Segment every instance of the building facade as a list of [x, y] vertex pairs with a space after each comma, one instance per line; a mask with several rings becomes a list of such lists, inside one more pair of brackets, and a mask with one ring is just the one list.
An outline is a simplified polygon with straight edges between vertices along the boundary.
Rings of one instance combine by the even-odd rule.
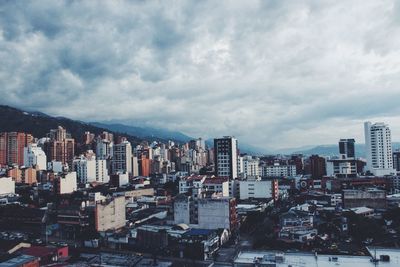
[[237, 173], [238, 169], [237, 164], [238, 160], [238, 156], [237, 152], [238, 148], [237, 138], [226, 136], [222, 138], [214, 139], [214, 150], [215, 156], [214, 154], [215, 166], [215, 175], [221, 177], [228, 177], [231, 179], [235, 179], [238, 177]]
[[364, 126], [365, 134], [366, 153], [367, 165], [367, 170], [377, 176], [394, 174], [392, 149], [391, 132], [387, 124], [379, 123], [371, 124], [371, 122], [365, 122]]

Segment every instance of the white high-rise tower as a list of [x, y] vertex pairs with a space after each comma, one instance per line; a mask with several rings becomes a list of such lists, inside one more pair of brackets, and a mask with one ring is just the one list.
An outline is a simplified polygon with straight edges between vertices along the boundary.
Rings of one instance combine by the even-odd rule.
[[371, 122], [365, 122], [364, 124], [366, 149], [367, 169], [375, 175], [377, 176], [388, 175], [394, 174], [392, 152], [391, 132], [388, 126], [383, 123], [379, 123], [371, 124]]

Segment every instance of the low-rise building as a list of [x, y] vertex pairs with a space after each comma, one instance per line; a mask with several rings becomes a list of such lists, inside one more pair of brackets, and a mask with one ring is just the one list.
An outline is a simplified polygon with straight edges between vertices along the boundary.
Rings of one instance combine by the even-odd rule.
[[386, 195], [386, 191], [377, 189], [370, 189], [366, 190], [343, 190], [342, 196], [343, 208], [347, 208], [368, 207], [376, 209], [385, 209], [387, 206]]
[[109, 230], [114, 230], [119, 229], [125, 226], [126, 222], [125, 199], [125, 197], [115, 197], [117, 198], [107, 199], [96, 203], [95, 212], [95, 225], [97, 231], [102, 232]]
[[277, 200], [279, 196], [278, 187], [278, 180], [244, 180], [242, 181], [238, 181], [239, 185], [239, 191], [240, 189], [239, 195], [241, 200], [244, 200], [252, 198], [257, 199], [272, 199]]
[[0, 180], [0, 196], [3, 195], [15, 194], [15, 181], [10, 177], [1, 177]]
[[198, 199], [179, 194], [175, 199], [174, 204], [174, 220], [175, 224], [184, 223], [194, 228], [215, 230], [216, 229], [227, 229], [231, 231], [237, 228], [236, 202], [234, 198], [227, 197], [215, 198], [202, 198]]

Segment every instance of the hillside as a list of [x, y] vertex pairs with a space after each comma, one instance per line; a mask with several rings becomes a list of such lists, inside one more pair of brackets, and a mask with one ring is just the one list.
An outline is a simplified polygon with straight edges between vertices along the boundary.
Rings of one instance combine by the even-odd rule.
[[173, 140], [182, 143], [188, 142], [188, 141], [194, 139], [180, 132], [176, 131], [172, 131], [165, 129], [155, 128], [149, 127], [131, 126], [118, 123], [109, 123], [91, 122], [90, 124], [98, 127], [105, 128], [110, 130], [135, 136], [146, 139], [157, 140]]
[[66, 128], [69, 133], [79, 142], [82, 138], [85, 131], [89, 131], [97, 135], [105, 131], [112, 132], [116, 136], [126, 136], [129, 141], [134, 144], [138, 144], [145, 139], [131, 135], [123, 134], [100, 127], [95, 126], [90, 124], [62, 117], [54, 117], [38, 112], [28, 112], [8, 106], [0, 105], [0, 132], [17, 131], [31, 133], [33, 136], [38, 138], [43, 137], [52, 129], [62, 126]]

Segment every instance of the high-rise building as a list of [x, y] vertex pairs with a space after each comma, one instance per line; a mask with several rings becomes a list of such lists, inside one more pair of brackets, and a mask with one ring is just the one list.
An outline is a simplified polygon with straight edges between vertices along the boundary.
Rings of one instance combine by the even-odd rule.
[[364, 122], [366, 152], [367, 166], [367, 170], [377, 176], [394, 174], [393, 163], [392, 147], [391, 136], [391, 132], [387, 124], [379, 123], [371, 124], [371, 122]]
[[99, 136], [96, 141], [96, 155], [98, 159], [108, 159], [112, 157], [113, 151], [113, 142], [106, 139], [101, 139]]
[[77, 178], [80, 183], [84, 184], [96, 181], [96, 162], [95, 158], [86, 158], [85, 156], [81, 155], [79, 158], [74, 160], [73, 163], [73, 171], [75, 171], [77, 175]]
[[223, 177], [228, 177], [231, 179], [236, 179], [238, 175], [237, 174], [238, 149], [237, 138], [226, 136], [222, 138], [214, 139], [214, 152], [215, 168], [215, 172], [216, 176]]
[[45, 150], [47, 157], [47, 161], [59, 161], [64, 164], [68, 164], [71, 169], [74, 157], [75, 149], [75, 141], [67, 131], [64, 127], [59, 126], [57, 129], [50, 130], [49, 136], [50, 140], [44, 144]]
[[340, 139], [339, 144], [339, 148], [340, 158], [343, 159], [354, 159], [355, 157], [355, 140], [353, 139]]
[[128, 141], [124, 141], [120, 143], [115, 145], [114, 145], [113, 149], [112, 168], [113, 173], [119, 172], [124, 173], [132, 174], [132, 150], [131, 143]]
[[396, 150], [398, 151], [393, 152], [393, 166], [396, 171], [400, 172], [400, 150]]
[[91, 144], [94, 140], [95, 136], [95, 134], [91, 133], [88, 131], [86, 131], [83, 136], [82, 139], [82, 143], [86, 145], [87, 145]]
[[357, 166], [359, 161], [355, 159], [355, 145], [354, 147], [355, 139], [339, 139], [339, 149], [340, 159], [329, 159], [326, 163], [326, 167], [327, 175], [336, 177], [341, 178], [356, 177], [359, 172]]
[[37, 170], [46, 170], [47, 168], [47, 157], [41, 147], [37, 146], [37, 144], [31, 144], [24, 148], [24, 166], [26, 167], [30, 167], [35, 166]]
[[4, 132], [0, 134], [0, 165], [13, 165], [15, 164], [21, 166], [24, 164], [24, 148], [33, 142], [33, 137], [29, 134], [18, 132]]
[[321, 157], [317, 155], [312, 155], [309, 159], [309, 165], [311, 177], [314, 179], [321, 179], [325, 174], [326, 176], [326, 162], [325, 158]]

